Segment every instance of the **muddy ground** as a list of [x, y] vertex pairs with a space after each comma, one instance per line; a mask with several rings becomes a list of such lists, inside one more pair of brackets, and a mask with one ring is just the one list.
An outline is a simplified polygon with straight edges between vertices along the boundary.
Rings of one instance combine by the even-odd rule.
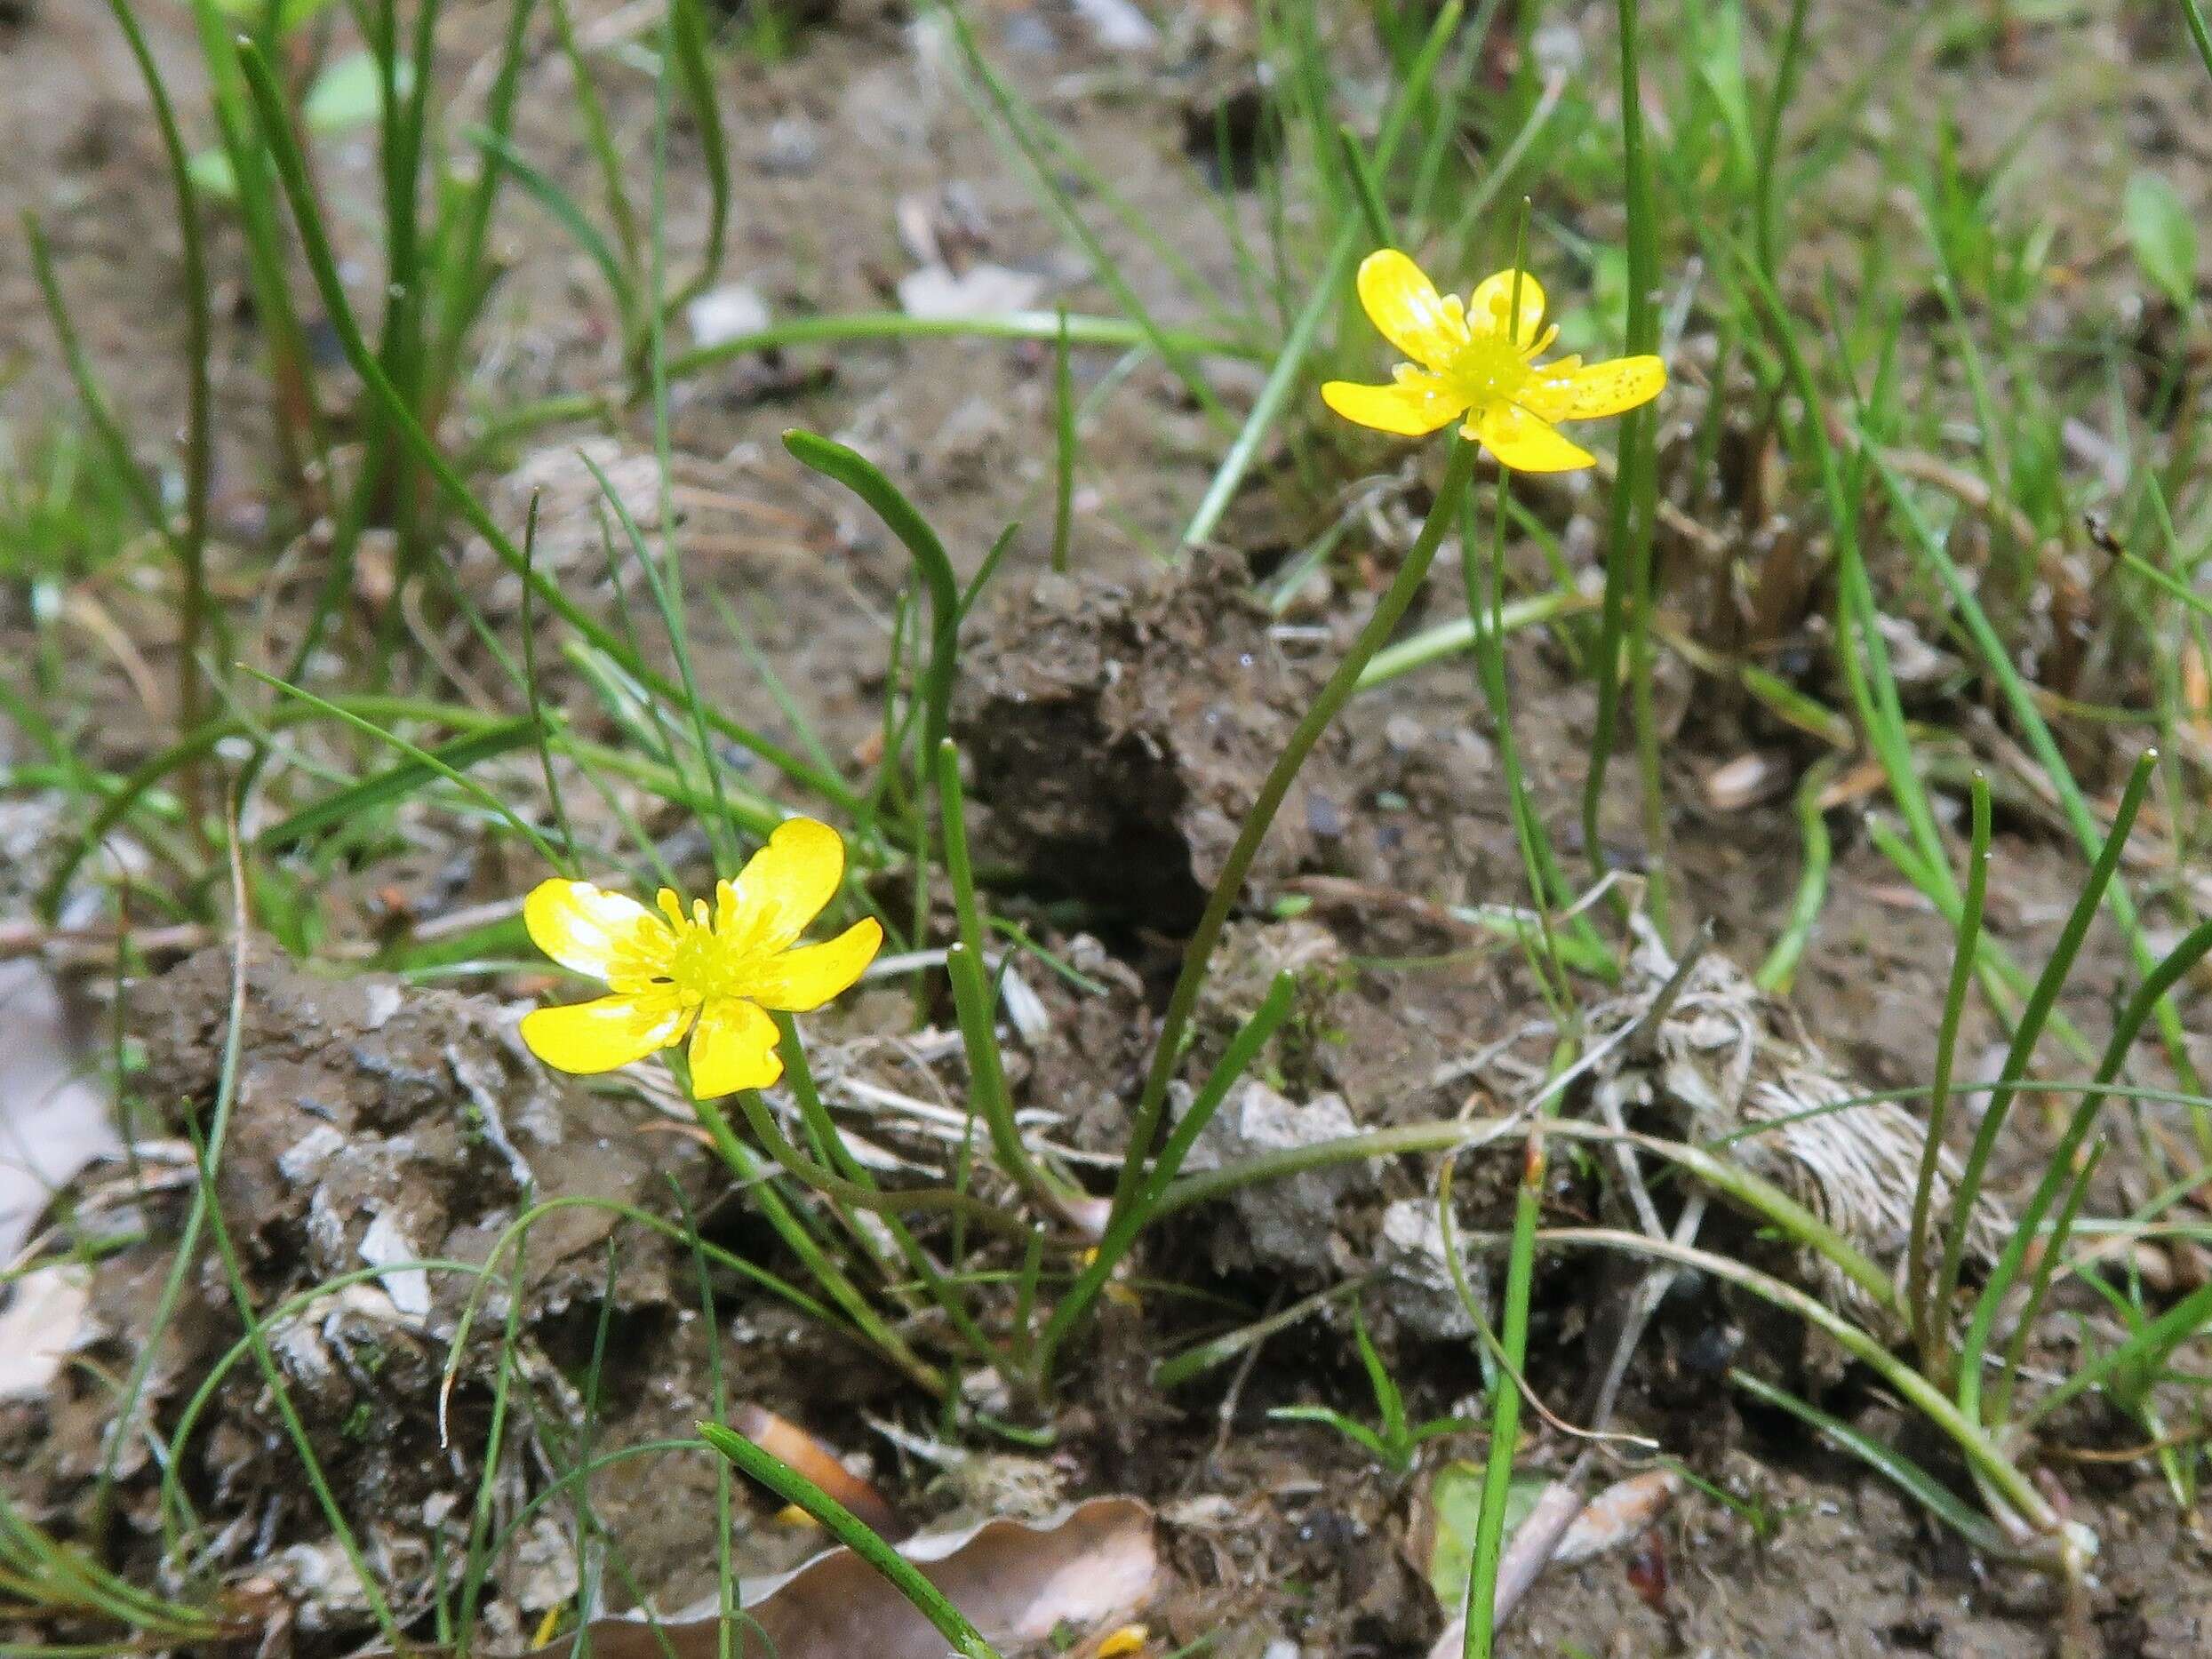
[[[1298, 1403], [1368, 1410], [1341, 1307], [1163, 1396], [1146, 1379], [1153, 1360], [1382, 1263], [1385, 1287], [1363, 1304], [1417, 1417], [1473, 1408], [1481, 1382], [1455, 1302], [1421, 1282], [1392, 1225], [1429, 1189], [1411, 1160], [1178, 1221], [1146, 1253], [1146, 1279], [1204, 1292], [1113, 1304], [1054, 1414], [1046, 1455], [940, 1459], [897, 1449], [877, 1420], [930, 1439], [930, 1414], [911, 1377], [801, 1319], [742, 1277], [597, 1209], [560, 1208], [475, 1312], [439, 1440], [440, 1374], [474, 1280], [391, 1264], [481, 1261], [531, 1197], [616, 1200], [788, 1271], [680, 1116], [633, 1095], [595, 1094], [549, 1077], [511, 1033], [531, 985], [430, 989], [250, 953], [236, 1102], [218, 1190], [250, 1296], [264, 1309], [337, 1276], [387, 1269], [312, 1300], [283, 1328], [279, 1364], [377, 1564], [419, 1630], [428, 1618], [434, 1561], [458, 1545], [506, 1352], [518, 1422], [499, 1489], [503, 1515], [576, 1456], [682, 1434], [731, 1397], [766, 1406], [869, 1467], [907, 1518], [1133, 1491], [1160, 1506], [1178, 1583], [1154, 1624], [1222, 1655], [1425, 1652], [1443, 1621], [1408, 1559], [1419, 1482], [1399, 1483], [1325, 1429], [1269, 1420]], [[909, 491], [970, 570], [1005, 521], [1031, 523], [972, 631], [954, 722], [972, 764], [979, 851], [1001, 875], [996, 898], [1103, 988], [1080, 994], [1046, 975], [1020, 1048], [1024, 1104], [1058, 1113], [1079, 1152], [1119, 1145], [1177, 941], [1293, 710], [1345, 642], [1422, 506], [1420, 463], [1360, 450], [1354, 460], [1398, 471], [1348, 556], [1273, 618], [1246, 595], [1325, 519], [1280, 451], [1190, 571], [1162, 573], [1148, 548], [1171, 542], [1218, 452], [1203, 418], [1157, 366], [1138, 369], [1087, 432], [1071, 577], [1044, 574], [1051, 360], [1016, 344], [797, 348], [683, 387], [675, 401], [688, 580], [723, 596], [842, 755], [875, 731], [887, 619], [906, 566], [897, 546], [789, 463], [775, 439], [797, 424], [873, 455]], [[1357, 702], [1301, 780], [1226, 945], [1189, 1073], [1194, 1076], [1284, 967], [1301, 973], [1301, 1016], [1276, 1040], [1265, 1075], [1290, 1114], [1370, 1128], [1491, 1110], [1542, 1006], [1525, 966], [1449, 907], [1510, 900], [1521, 891], [1494, 733], [1465, 664], [1444, 664]], [[2049, 1586], [1978, 1557], [1868, 1472], [1750, 1406], [1714, 1354], [1750, 1360], [1877, 1437], [1906, 1435], [1895, 1404], [1714, 1288], [1681, 1286], [1629, 1374], [1617, 1426], [1652, 1437], [1725, 1497], [1688, 1491], [1645, 1537], [1538, 1583], [1514, 1623], [1509, 1651], [1592, 1654], [2030, 1655], [2048, 1651], [2056, 1607]], [[148, 1584], [159, 1580], [164, 1460], [202, 1526], [199, 1570], [315, 1654], [371, 1628], [287, 1442], [214, 1257], [184, 1288], [153, 1368], [154, 1425], [116, 1453], [117, 1503], [91, 1511], [109, 1401], [143, 1343], [188, 1195], [178, 1184], [120, 1210], [155, 1242], [105, 1257], [90, 1282], [97, 1336], [49, 1396], [0, 1407], [0, 1470], [42, 1523]], [[919, 221], [958, 258], [985, 258], [1043, 277], [1045, 301], [1106, 307], [967, 108], [928, 38], [850, 3], [804, 33], [791, 61], [725, 68], [739, 194], [727, 270], [780, 315], [891, 304]], [[151, 127], [107, 14], [91, 0], [43, 0], [0, 18], [0, 207], [37, 211], [80, 331], [149, 451], [177, 422], [174, 229]], [[1234, 274], [1187, 150], [1188, 112], [1249, 46], [1237, 17], [1202, 13], [1169, 51], [1105, 52], [1058, 7], [983, 12], [987, 49], [1217, 281]], [[1670, 656], [1661, 666], [1679, 915], [1712, 921], [1716, 950], [1755, 965], [1799, 868], [1787, 796], [1716, 806], [1708, 779], [1756, 754], [1793, 779], [1817, 751]], [[1790, 1003], [1838, 1073], [1870, 1088], [1925, 1081], [1951, 937], [1841, 812], [1833, 886]], [[2054, 1482], [2104, 1542], [2092, 1615], [2104, 1652], [2181, 1655], [2212, 1645], [2212, 1585], [2201, 1518], [2136, 1465], [2054, 1464]], [[512, 202], [478, 395], [487, 410], [608, 380], [618, 366], [587, 265], [528, 204]], [[236, 604], [244, 656], [278, 636], [319, 578], [268, 488], [252, 320], [228, 307], [220, 340], [219, 585]], [[715, 1582], [713, 1473], [699, 1459], [643, 1457], [609, 1465], [592, 1484], [619, 1564], [607, 1605], [689, 1604]], [[174, 1171], [185, 1127], [208, 1128], [231, 995], [228, 948], [190, 957], [125, 989], [124, 1025], [144, 1049], [132, 1091]], [[78, 585], [113, 627], [61, 666], [89, 760], [126, 769], [160, 745], [172, 622], [156, 594], [115, 570]], [[491, 459], [487, 496], [504, 522], [547, 486], [547, 558], [608, 604], [587, 532], [588, 483], [568, 453], [580, 441], [621, 474], [651, 453], [637, 422], [543, 432]], [[1588, 685], [1549, 640], [1510, 650], [1519, 741], [1530, 785], [1565, 849], [1594, 716]], [[396, 888], [417, 913], [510, 896], [527, 876], [509, 853], [435, 837], [408, 858], [347, 872], [325, 896], [330, 935], [358, 939]], [[2016, 788], [2000, 816], [1991, 928], [2025, 961], [2049, 943], [2080, 878], [2048, 810]], [[1529, 1380], [1570, 1416], [1633, 1278], [1577, 1260], [1552, 1264], [1541, 1281]], [[825, 1078], [957, 1099], [954, 1049], [904, 1037], [912, 1004], [879, 989], [821, 1021]], [[67, 415], [68, 392], [15, 241], [0, 247], [0, 412], [18, 442]], [[2118, 120], [2095, 76], [2052, 77], [2079, 42], [2059, 29], [2027, 30], [2006, 74], [2057, 88], [2039, 140], [2088, 168]], [[564, 1527], [543, 1520], [500, 1562], [486, 1616], [518, 1644], [578, 1567]], [[2136, 143], [2184, 129], [2167, 36], [2097, 25], [2097, 74], [2140, 67]], [[532, 54], [519, 143], [566, 178], [586, 163], [563, 108], [563, 68], [548, 46]], [[708, 694], [735, 715], [779, 729], [763, 684], [703, 607], [695, 644]], [[369, 246], [375, 173], [365, 147], [337, 147], [323, 179], [343, 241]], [[787, 1567], [813, 1546], [741, 1497], [736, 1551], [747, 1571]], [[2126, 958], [2100, 933], [2065, 1005], [2100, 1029]], [[1506, 1216], [1510, 1158], [1466, 1162], [1457, 1187], [1470, 1232]], [[673, 260], [683, 266], [705, 219], [695, 158], [672, 158]], [[197, 107], [187, 20], [146, 20], [180, 101]], [[1679, 502], [1727, 548], [1764, 526], [1745, 502]], [[619, 133], [636, 148], [651, 130], [650, 87], [635, 75], [610, 82]], [[1606, 852], [1633, 858], [1638, 823], [1625, 759], [1614, 773]], [[2111, 788], [2123, 734], [2072, 730], [2094, 794]], [[458, 75], [489, 50], [493, 12], [462, 8], [449, 20]], [[1601, 498], [1545, 491], [1537, 510], [1579, 546]], [[1820, 594], [1798, 594], [1777, 660], [1817, 656]], [[1567, 1168], [1550, 1197], [1563, 1220], [1589, 1219], [1601, 1201], [1587, 1168]], [[2000, 1188], [2015, 1194], [2039, 1169], [2037, 1111], [2006, 1148]], [[495, 619], [515, 616], [482, 549], [457, 570]], [[2093, 1408], [2066, 1424], [2089, 1448], [2126, 1443], [2133, 1426]], [[1689, 346], [1669, 434], [1687, 430], [1705, 395]], [[1538, 1424], [1528, 1456], [1564, 1470], [1581, 1447]], [[1663, 537], [1685, 592], [1711, 546]], [[2108, 1201], [2140, 1201], [2144, 1173], [2116, 1155]], [[1138, 249], [1127, 268], [1147, 299], [1170, 300], [1166, 279]], [[1450, 554], [1421, 616], [1458, 615]], [[1982, 716], [1931, 690], [1929, 709], [1980, 733]], [[21, 594], [3, 613], [8, 650], [30, 638]], [[188, 1425], [181, 1417], [210, 1366], [234, 1357]], [[239, 291], [235, 239], [215, 237], [225, 293]], [[595, 1347], [609, 1354], [595, 1400], [578, 1392]], [[466, 631], [438, 642], [483, 671]]]

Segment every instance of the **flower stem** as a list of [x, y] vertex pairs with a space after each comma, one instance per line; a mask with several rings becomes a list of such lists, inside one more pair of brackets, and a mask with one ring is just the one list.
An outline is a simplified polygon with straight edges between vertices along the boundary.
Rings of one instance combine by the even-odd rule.
[[1403, 563], [1346, 655], [1298, 724], [1265, 779], [1220, 872], [1189, 943], [1166, 1009], [1114, 1192], [1109, 1225], [1118, 1220], [1140, 1192], [1146, 1159], [1157, 1139], [1166, 1098], [1213, 952], [1258, 851], [1291, 784], [1317, 741], [1356, 690], [1367, 666], [1392, 634], [1420, 588], [1472, 477], [1478, 446], [1456, 436], [1427, 518]]

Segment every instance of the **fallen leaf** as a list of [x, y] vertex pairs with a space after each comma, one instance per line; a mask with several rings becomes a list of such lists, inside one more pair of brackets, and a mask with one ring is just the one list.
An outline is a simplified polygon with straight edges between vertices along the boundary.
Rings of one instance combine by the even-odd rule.
[[22, 960], [0, 963], [0, 1018], [4, 1020], [10, 1039], [0, 1058], [0, 1266], [12, 1262], [54, 1193], [92, 1161], [120, 1150], [106, 1091], [89, 1073], [88, 1049], [79, 1040], [55, 983], [41, 961]]
[[[1433, 1543], [1426, 1564], [1427, 1576], [1442, 1607], [1455, 1610], [1463, 1600], [1472, 1562], [1474, 1540], [1481, 1512], [1485, 1472], [1481, 1464], [1456, 1460], [1438, 1469], [1431, 1483], [1430, 1495]], [[1533, 1510], [1550, 1483], [1543, 1475], [1516, 1474], [1507, 1485], [1502, 1538], [1510, 1539]]]
[[1594, 1496], [1573, 1520], [1551, 1559], [1555, 1565], [1575, 1565], [1618, 1547], [1649, 1530], [1681, 1493], [1685, 1484], [1681, 1475], [1671, 1469], [1657, 1469], [1616, 1482]]
[[941, 265], [926, 266], [900, 278], [897, 289], [902, 309], [911, 316], [934, 320], [968, 320], [1023, 311], [1032, 307], [1042, 294], [1045, 281], [1040, 276], [990, 263], [978, 263], [956, 275]]
[[[999, 1519], [954, 1533], [915, 1537], [899, 1549], [1002, 1652], [1051, 1639], [1058, 1633], [1104, 1629], [1115, 1632], [1160, 1592], [1163, 1575], [1151, 1508], [1132, 1497], [1090, 1499], [1040, 1526]], [[814, 1558], [787, 1575], [741, 1588], [747, 1642], [784, 1659], [946, 1659], [946, 1639], [871, 1566], [842, 1546]], [[599, 1659], [710, 1659], [721, 1646], [718, 1618], [651, 1625], [634, 1619], [603, 1619], [589, 1625], [589, 1651]]]
[[57, 1264], [28, 1273], [15, 1282], [12, 1296], [0, 1313], [0, 1401], [43, 1399], [68, 1355], [85, 1336], [90, 1305], [91, 1268], [78, 1264]]

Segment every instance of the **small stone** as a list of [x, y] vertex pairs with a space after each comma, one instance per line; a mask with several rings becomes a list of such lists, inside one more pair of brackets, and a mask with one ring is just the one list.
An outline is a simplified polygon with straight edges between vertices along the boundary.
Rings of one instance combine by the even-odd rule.
[[[1425, 1336], [1443, 1340], [1463, 1339], [1474, 1334], [1474, 1325], [1459, 1296], [1435, 1203], [1432, 1199], [1409, 1199], [1392, 1202], [1385, 1211], [1378, 1248], [1381, 1296], [1395, 1318], [1410, 1329]], [[1479, 1264], [1467, 1264], [1471, 1288], [1481, 1283]]]
[[1129, 0], [1072, 0], [1073, 9], [1088, 28], [1097, 45], [1108, 52], [1150, 52], [1161, 44], [1160, 29]]
[[803, 177], [815, 171], [822, 148], [819, 124], [804, 115], [794, 114], [779, 117], [771, 124], [758, 164], [763, 172], [779, 177]]
[[[1308, 1272], [1328, 1269], [1337, 1203], [1353, 1186], [1373, 1176], [1362, 1164], [1338, 1164], [1320, 1167], [1260, 1185], [1237, 1188], [1227, 1200], [1242, 1224], [1241, 1245], [1259, 1264]], [[1286, 1151], [1351, 1137], [1358, 1128], [1343, 1097], [1329, 1093], [1300, 1105], [1256, 1079], [1248, 1079], [1235, 1088], [1202, 1133], [1186, 1163], [1191, 1170], [1214, 1168], [1259, 1154]]]

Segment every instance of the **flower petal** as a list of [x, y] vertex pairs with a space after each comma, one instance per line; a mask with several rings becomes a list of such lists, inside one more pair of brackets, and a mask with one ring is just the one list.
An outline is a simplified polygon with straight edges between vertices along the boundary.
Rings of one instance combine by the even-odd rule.
[[1583, 366], [1572, 357], [1542, 368], [1521, 400], [1532, 411], [1549, 420], [1588, 419], [1616, 415], [1639, 406], [1657, 396], [1667, 383], [1664, 363], [1655, 355], [1638, 355]]
[[523, 913], [530, 937], [541, 951], [563, 966], [599, 979], [607, 979], [619, 959], [663, 954], [674, 945], [667, 927], [635, 900], [583, 881], [555, 878], [541, 882], [526, 897]]
[[779, 1078], [784, 1068], [778, 1049], [779, 1031], [771, 1017], [757, 1005], [734, 997], [721, 997], [704, 1006], [688, 1051], [693, 1094], [699, 1099], [715, 1098], [741, 1089], [767, 1088]]
[[612, 1070], [642, 1058], [671, 1043], [680, 1035], [687, 1010], [675, 997], [665, 993], [643, 996], [611, 996], [579, 1004], [539, 1009], [523, 1017], [519, 1033], [529, 1049], [549, 1066], [573, 1073], [595, 1073]]
[[1371, 428], [1404, 436], [1421, 436], [1438, 429], [1463, 412], [1465, 406], [1434, 377], [1417, 373], [1389, 386], [1337, 381], [1323, 384], [1321, 395], [1328, 407], [1342, 417]]
[[1512, 404], [1500, 404], [1466, 424], [1465, 435], [1478, 440], [1500, 465], [1513, 470], [1534, 473], [1569, 472], [1594, 465], [1594, 458], [1537, 416]]
[[747, 862], [732, 884], [732, 899], [721, 905], [717, 930], [762, 952], [779, 951], [794, 943], [836, 893], [844, 867], [844, 845], [837, 832], [827, 825], [806, 818], [790, 818], [778, 826], [764, 847]]
[[880, 949], [883, 932], [876, 920], [865, 919], [827, 942], [787, 950], [771, 957], [745, 978], [740, 993], [770, 1009], [805, 1013], [821, 1006], [853, 985]]
[[1466, 323], [1456, 302], [1445, 299], [1409, 256], [1386, 248], [1370, 254], [1362, 263], [1357, 273], [1357, 289], [1363, 308], [1379, 332], [1409, 358], [1431, 368], [1441, 365], [1467, 338]]
[[[1515, 289], [1516, 273], [1510, 268], [1486, 278], [1471, 294], [1466, 307], [1467, 326], [1476, 335], [1505, 333]], [[1531, 272], [1518, 272], [1520, 306], [1517, 323], [1509, 334], [1513, 341], [1534, 350], [1538, 345], [1538, 331], [1547, 305], [1545, 291]]]

